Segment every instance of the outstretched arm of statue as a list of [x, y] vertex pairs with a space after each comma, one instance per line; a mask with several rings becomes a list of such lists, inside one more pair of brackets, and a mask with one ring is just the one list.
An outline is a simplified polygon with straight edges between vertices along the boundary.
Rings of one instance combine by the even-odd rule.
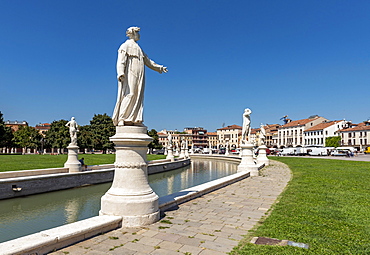
[[153, 60], [149, 59], [147, 55], [144, 52], [144, 64], [151, 69], [160, 73], [165, 72], [163, 73], [167, 73], [168, 72], [167, 67], [165, 67], [162, 65], [156, 64]]

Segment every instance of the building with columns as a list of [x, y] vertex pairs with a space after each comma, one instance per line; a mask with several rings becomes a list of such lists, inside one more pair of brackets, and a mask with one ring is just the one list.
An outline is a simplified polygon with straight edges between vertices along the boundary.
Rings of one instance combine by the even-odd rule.
[[308, 118], [299, 120], [291, 121], [289, 123], [285, 124], [278, 129], [278, 145], [277, 143], [278, 148], [291, 147], [303, 146], [305, 143], [304, 131], [314, 126], [324, 122], [328, 121], [326, 118], [315, 115]]
[[237, 125], [233, 125], [225, 127], [218, 129], [217, 130], [217, 136], [218, 142], [217, 147], [220, 148], [224, 148], [228, 144], [230, 149], [234, 149], [239, 147], [240, 141], [240, 135], [242, 131], [242, 127]]
[[341, 137], [341, 145], [344, 146], [349, 146], [354, 147], [358, 150], [361, 151], [365, 149], [366, 147], [370, 146], [370, 120], [357, 124], [353, 124], [353, 125], [343, 129], [339, 130], [338, 132]]
[[345, 120], [342, 120], [338, 121], [329, 121], [318, 124], [304, 131], [305, 142], [304, 145], [309, 146], [326, 146], [325, 143], [326, 138], [328, 137], [339, 136], [338, 131], [344, 128], [346, 122]]

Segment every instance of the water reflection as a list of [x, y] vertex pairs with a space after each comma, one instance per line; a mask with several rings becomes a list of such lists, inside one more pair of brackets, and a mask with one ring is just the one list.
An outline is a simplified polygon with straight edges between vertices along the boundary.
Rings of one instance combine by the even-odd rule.
[[180, 169], [168, 172], [155, 174], [149, 176], [149, 182], [151, 187], [160, 197], [177, 192], [181, 190], [217, 179], [227, 176], [231, 174], [236, 173], [237, 169], [237, 165], [229, 162], [225, 162], [221, 160], [193, 160], [191, 165]]
[[[2, 242], [65, 224], [77, 221], [98, 215], [100, 208], [100, 202], [101, 198], [110, 187], [111, 183], [102, 184], [35, 195], [24, 197], [5, 200], [0, 200], [0, 242]], [[227, 163], [217, 160], [193, 160], [191, 165], [183, 168], [165, 173], [154, 174], [149, 176], [149, 182], [154, 191], [161, 197], [197, 185], [232, 174], [237, 171], [237, 164], [233, 163]]]

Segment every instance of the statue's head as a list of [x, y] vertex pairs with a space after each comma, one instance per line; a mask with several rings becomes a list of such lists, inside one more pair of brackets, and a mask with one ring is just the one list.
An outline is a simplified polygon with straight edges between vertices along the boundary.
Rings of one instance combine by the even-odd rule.
[[140, 33], [139, 35], [140, 28], [138, 27], [129, 27], [126, 31], [126, 36], [130, 38], [131, 39], [135, 39], [133, 40], [138, 41], [140, 38]]
[[246, 109], [245, 110], [244, 114], [247, 115], [249, 115], [253, 112], [248, 108]]
[[75, 121], [75, 117], [71, 117], [72, 122], [74, 119]]

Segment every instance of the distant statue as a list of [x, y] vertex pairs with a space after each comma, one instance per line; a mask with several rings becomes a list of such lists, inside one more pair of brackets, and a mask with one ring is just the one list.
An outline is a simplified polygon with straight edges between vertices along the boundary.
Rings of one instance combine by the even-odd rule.
[[172, 148], [172, 136], [170, 133], [168, 136], [168, 142], [170, 147]]
[[160, 73], [168, 73], [167, 67], [156, 64], [154, 61], [150, 60], [137, 43], [140, 38], [140, 27], [131, 27], [127, 29], [126, 34], [129, 39], [124, 42], [120, 47], [118, 51], [117, 66], [118, 91], [117, 100], [112, 119], [115, 126], [142, 126], [143, 120], [143, 102], [145, 83], [145, 65], [154, 70]]
[[181, 149], [185, 149], [186, 147], [186, 142], [184, 138], [182, 136], [182, 138], [181, 141], [182, 139], [181, 144]]
[[251, 122], [250, 120], [250, 116], [252, 112], [249, 108], [245, 109], [245, 110], [243, 114], [243, 121], [242, 132], [242, 136], [241, 141], [244, 142], [249, 141], [250, 135], [250, 126]]
[[73, 116], [69, 122], [67, 122], [67, 124], [65, 126], [69, 127], [70, 137], [71, 137], [71, 141], [70, 145], [77, 145], [77, 133], [79, 130], [78, 131], [78, 126], [77, 122], [76, 122], [74, 117]]
[[264, 128], [263, 124], [260, 125], [260, 130], [259, 137], [260, 145], [264, 145], [265, 143], [266, 132]]

